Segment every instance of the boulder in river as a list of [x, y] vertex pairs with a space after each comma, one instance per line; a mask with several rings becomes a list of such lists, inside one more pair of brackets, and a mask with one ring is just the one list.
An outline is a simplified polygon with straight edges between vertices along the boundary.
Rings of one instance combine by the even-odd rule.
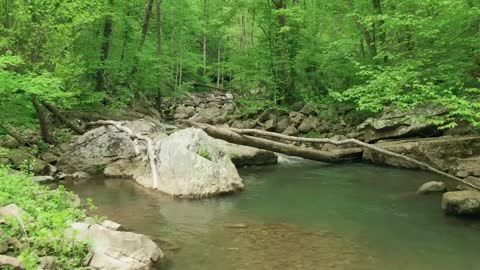
[[454, 215], [475, 216], [480, 216], [480, 192], [476, 191], [472, 191], [460, 191], [448, 192], [443, 194], [442, 203], [442, 208], [445, 213]]
[[420, 187], [417, 192], [417, 194], [426, 194], [439, 192], [443, 192], [447, 190], [445, 183], [438, 181], [429, 181], [431, 182], [427, 182], [420, 186]]
[[[157, 159], [157, 171], [159, 179], [159, 183], [158, 190], [176, 197], [183, 197], [194, 198], [207, 197], [220, 194], [229, 193], [243, 189], [243, 182], [229, 156], [218, 144], [215, 139], [211, 138], [201, 129], [189, 128], [173, 133], [168, 137], [161, 141], [156, 153]], [[153, 187], [150, 168], [147, 164], [134, 178], [140, 184], [145, 187]]]
[[92, 243], [92, 256], [88, 262], [88, 266], [94, 269], [115, 270], [141, 270], [152, 269], [152, 266], [163, 259], [164, 255], [160, 248], [150, 239], [143, 235], [130, 232], [114, 231], [97, 224], [91, 225], [84, 223], [73, 223], [72, 228], [67, 231], [67, 235], [74, 236], [76, 240], [85, 241]]

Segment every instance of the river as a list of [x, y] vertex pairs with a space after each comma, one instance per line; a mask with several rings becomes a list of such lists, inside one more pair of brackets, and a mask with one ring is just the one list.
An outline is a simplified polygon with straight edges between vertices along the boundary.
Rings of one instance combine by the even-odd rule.
[[350, 270], [452, 270], [478, 269], [478, 245], [480, 241], [480, 222], [447, 217], [440, 211], [441, 195], [420, 196], [414, 193], [423, 182], [440, 179], [435, 175], [417, 171], [381, 167], [365, 164], [352, 164], [334, 165], [303, 161], [273, 166], [245, 168], [239, 171], [245, 182], [246, 190], [238, 194], [211, 199], [197, 200], [179, 200], [142, 188], [129, 180], [111, 179], [98, 179], [82, 183], [69, 183], [65, 186], [85, 198], [92, 198], [98, 208], [96, 212], [124, 225], [126, 229], [147, 235], [159, 242], [169, 259], [162, 269], [175, 270], [318, 270], [327, 269]]

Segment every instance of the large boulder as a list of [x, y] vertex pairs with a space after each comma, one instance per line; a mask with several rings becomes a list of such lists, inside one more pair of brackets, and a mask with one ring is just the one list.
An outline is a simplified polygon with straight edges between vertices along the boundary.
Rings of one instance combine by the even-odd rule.
[[152, 269], [152, 266], [163, 259], [164, 255], [158, 246], [151, 240], [147, 237], [143, 235], [130, 232], [125, 232], [112, 230], [98, 224], [90, 225], [86, 223], [74, 223], [66, 233], [77, 240], [90, 242], [92, 245], [92, 255], [87, 265], [93, 269], [114, 270], [141, 270]]
[[[381, 148], [413, 158], [430, 165], [438, 169], [445, 171], [455, 171], [457, 168], [457, 160], [480, 155], [480, 136], [457, 137], [443, 136], [443, 137], [394, 141], [379, 142], [375, 145]], [[419, 166], [410, 162], [383, 154], [370, 149], [364, 149], [363, 158], [368, 161], [378, 164], [407, 168], [419, 168]]]
[[448, 192], [443, 194], [442, 201], [442, 209], [448, 214], [457, 215], [476, 216], [480, 215], [480, 192], [476, 191], [456, 191], [454, 192]]
[[289, 117], [291, 125], [292, 125], [296, 128], [301, 124], [306, 117], [304, 114], [298, 112], [292, 111], [294, 112], [290, 112]]
[[[67, 173], [73, 173], [77, 171], [82, 171], [90, 174], [101, 173], [104, 168], [115, 161], [125, 159], [130, 159], [135, 156], [135, 144], [131, 138], [125, 133], [112, 126], [103, 126], [92, 130], [79, 137], [70, 147], [66, 153], [60, 156], [57, 162], [57, 166], [63, 171]], [[146, 134], [151, 138], [158, 139], [162, 138], [162, 131], [154, 124], [150, 122], [142, 120], [136, 121], [128, 121], [121, 123], [125, 126], [131, 129], [136, 133]], [[141, 142], [138, 145], [143, 146]]]
[[436, 135], [441, 135], [441, 131], [434, 125], [430, 123], [426, 123], [425, 119], [443, 114], [445, 113], [445, 110], [437, 108], [430, 108], [426, 107], [406, 112], [401, 112], [395, 111], [391, 112], [387, 112], [378, 118], [370, 118], [360, 125], [357, 128], [360, 138], [367, 142], [373, 142], [386, 139], [416, 137], [430, 137]]
[[303, 121], [299, 126], [298, 129], [301, 133], [307, 133], [316, 129], [319, 124], [319, 122], [317, 118], [313, 116], [310, 116], [304, 120]]
[[24, 166], [28, 166], [31, 171], [36, 175], [53, 175], [57, 170], [55, 167], [29, 153], [27, 149], [20, 148], [18, 149], [10, 150], [8, 156], [9, 164], [17, 168]]
[[[219, 194], [229, 193], [243, 189], [243, 182], [229, 156], [218, 144], [215, 139], [208, 136], [203, 130], [193, 128], [189, 128], [173, 133], [167, 138], [161, 141], [156, 153], [157, 159], [157, 171], [159, 179], [159, 183], [158, 190], [176, 197], [198, 198], [211, 196]], [[150, 168], [147, 164], [143, 169], [138, 170], [135, 180], [144, 187], [153, 187], [152, 178]]]

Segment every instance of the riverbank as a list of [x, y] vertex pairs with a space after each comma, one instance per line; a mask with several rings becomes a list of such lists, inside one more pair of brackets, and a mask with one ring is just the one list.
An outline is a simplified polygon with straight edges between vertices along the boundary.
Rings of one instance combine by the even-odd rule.
[[[32, 180], [30, 175], [16, 172], [12, 173], [8, 168], [0, 167], [0, 223], [1, 232], [0, 239], [0, 268], [25, 269], [29, 270], [38, 269], [84, 269], [88, 267], [99, 269], [106, 266], [111, 267], [124, 267], [121, 269], [138, 269], [151, 266], [155, 261], [160, 261], [164, 254], [153, 242], [144, 236], [132, 233], [118, 231], [118, 224], [95, 217], [88, 217], [86, 208], [93, 210], [94, 206], [86, 199], [87, 204], [82, 204], [79, 197], [61, 186], [55, 189], [40, 185]], [[139, 248], [144, 249], [139, 252]]]

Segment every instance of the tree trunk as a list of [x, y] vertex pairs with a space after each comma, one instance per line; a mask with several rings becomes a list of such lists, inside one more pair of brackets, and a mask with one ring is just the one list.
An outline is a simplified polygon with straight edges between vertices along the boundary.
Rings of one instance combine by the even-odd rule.
[[203, 42], [203, 75], [206, 76], [207, 74], [207, 29], [209, 16], [208, 15], [208, 0], [204, 0], [204, 23]]
[[307, 159], [331, 163], [345, 162], [360, 159], [363, 152], [361, 148], [337, 150], [329, 152], [311, 149], [273, 141], [266, 139], [243, 135], [237, 133], [228, 128], [222, 128], [198, 123], [191, 121], [186, 121], [191, 125], [202, 129], [209, 135], [215, 138], [221, 139], [231, 143], [253, 147], [293, 156], [301, 157]]
[[[162, 0], [156, 0], [156, 21], [157, 43], [157, 55], [159, 59], [160, 60], [161, 60], [162, 52], [162, 40], [163, 20], [161, 6]], [[163, 101], [163, 96], [160, 87], [158, 87], [156, 92], [155, 106], [156, 108], [160, 113], [162, 105]]]
[[142, 30], [141, 37], [140, 48], [143, 48], [144, 44], [145, 44], [146, 38], [148, 31], [151, 17], [153, 8], [153, 1], [155, 0], [147, 0], [147, 4], [145, 12], [144, 20]]
[[[106, 81], [105, 66], [108, 59], [111, 43], [111, 38], [113, 31], [113, 20], [112, 15], [109, 14], [105, 19], [103, 35], [103, 39], [101, 48], [100, 57], [100, 66], [97, 71], [96, 76], [96, 85], [95, 89], [98, 91], [104, 91], [105, 89]], [[113, 4], [113, 0], [108, 1], [111, 7]]]
[[[374, 57], [377, 55], [377, 49], [376, 49], [374, 40], [369, 30], [363, 25], [359, 19], [359, 18], [355, 18], [355, 23], [357, 27], [362, 34], [366, 42], [371, 56]], [[355, 9], [353, 4], [353, 0], [347, 0], [347, 3], [353, 13]], [[356, 16], [357, 17], [359, 16], [355, 14]]]
[[44, 101], [42, 103], [43, 106], [58, 118], [61, 122], [67, 126], [77, 134], [79, 135], [83, 135], [86, 131], [82, 128], [81, 127], [76, 125], [65, 117], [56, 107], [51, 104], [48, 103]]
[[32, 97], [31, 101], [34, 108], [36, 112], [39, 122], [40, 130], [42, 139], [47, 143], [53, 145], [57, 144], [56, 140], [49, 134], [48, 125], [47, 123], [45, 114], [42, 108], [38, 102], [35, 97]]

